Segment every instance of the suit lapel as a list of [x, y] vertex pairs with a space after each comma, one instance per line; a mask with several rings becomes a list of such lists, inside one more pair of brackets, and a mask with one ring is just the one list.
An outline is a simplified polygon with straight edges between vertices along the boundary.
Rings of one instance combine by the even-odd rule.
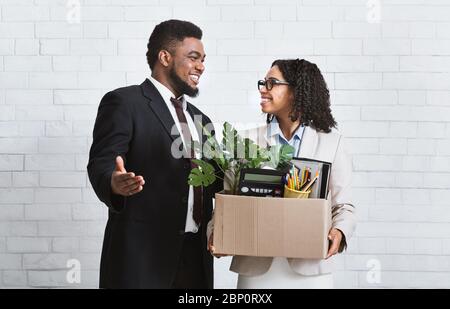
[[147, 104], [157, 117], [163, 126], [170, 137], [174, 140], [180, 137], [180, 133], [177, 128], [169, 110], [168, 109], [167, 105], [156, 88], [151, 82], [150, 80], [146, 79], [141, 85], [144, 96], [148, 98]]
[[[203, 126], [205, 125], [203, 122], [203, 118], [201, 114], [195, 114], [195, 112], [192, 106], [193, 105], [188, 102], [187, 103], [187, 110], [196, 128], [196, 129], [199, 139], [200, 137], [203, 145], [207, 138], [203, 131]], [[195, 120], [201, 120], [201, 123], [198, 121]], [[197, 117], [199, 119], [196, 119], [196, 115]]]

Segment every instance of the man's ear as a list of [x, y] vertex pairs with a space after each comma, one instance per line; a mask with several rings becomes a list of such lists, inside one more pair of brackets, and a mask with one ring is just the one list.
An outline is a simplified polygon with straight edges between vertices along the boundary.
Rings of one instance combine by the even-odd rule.
[[172, 60], [172, 55], [166, 50], [161, 50], [158, 54], [158, 59], [162, 66], [167, 67], [168, 67], [170, 63]]

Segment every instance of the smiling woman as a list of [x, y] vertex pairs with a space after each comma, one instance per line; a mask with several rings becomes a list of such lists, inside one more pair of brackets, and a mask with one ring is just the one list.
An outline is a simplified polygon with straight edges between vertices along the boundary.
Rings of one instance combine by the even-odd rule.
[[267, 120], [268, 123], [280, 110], [295, 123], [298, 119], [301, 124], [312, 126], [318, 130], [328, 133], [337, 125], [331, 112], [329, 91], [326, 83], [317, 65], [301, 58], [294, 60], [277, 60], [272, 63], [272, 67], [267, 74], [266, 79], [271, 78], [275, 80], [285, 80], [290, 86], [287, 91], [266, 88], [267, 92], [260, 89], [261, 97], [267, 96], [285, 94], [289, 97], [287, 101], [280, 97], [278, 107], [271, 105], [276, 109], [274, 110], [268, 106], [262, 110], [269, 114]]
[[247, 136], [256, 136], [267, 145], [259, 146], [286, 145], [292, 146], [296, 157], [315, 159], [332, 163], [330, 179], [329, 194], [332, 206], [332, 227], [327, 234], [330, 244], [326, 260], [273, 257], [234, 256], [231, 265], [230, 270], [239, 274], [237, 288], [333, 288], [333, 282], [333, 256], [345, 249], [355, 227], [356, 222], [354, 212], [354, 207], [351, 200], [351, 176], [352, 172], [351, 159], [345, 152], [343, 139], [337, 131], [333, 130], [336, 124], [331, 113], [329, 95], [327, 86], [317, 66], [305, 60], [278, 60], [274, 62], [263, 80], [258, 81], [258, 87], [261, 97], [261, 110], [267, 114], [267, 125], [247, 132]]

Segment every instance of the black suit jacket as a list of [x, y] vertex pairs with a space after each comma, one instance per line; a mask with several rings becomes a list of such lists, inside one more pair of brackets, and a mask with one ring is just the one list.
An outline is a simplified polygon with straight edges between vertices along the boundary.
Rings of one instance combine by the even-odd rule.
[[[171, 149], [173, 141], [180, 138], [179, 134], [170, 135], [174, 122], [166, 104], [153, 84], [147, 79], [140, 85], [131, 86], [114, 90], [106, 94], [100, 103], [93, 134], [93, 139], [88, 166], [88, 174], [93, 187], [99, 199], [109, 207], [109, 216], [105, 232], [100, 269], [100, 288], [170, 288], [175, 276], [181, 251], [186, 218], [189, 187], [187, 181], [191, 169], [190, 160], [183, 158], [176, 159], [172, 156]], [[118, 154], [122, 156], [126, 163], [126, 169], [144, 177], [146, 183], [143, 191], [130, 197], [122, 197], [113, 194], [110, 186], [111, 175], [115, 167], [115, 158]], [[211, 255], [207, 251], [206, 226], [212, 215], [212, 198], [215, 192], [221, 190], [221, 182], [217, 181], [203, 191], [204, 215], [200, 230], [203, 247], [203, 260], [208, 286], [213, 288], [213, 263]], [[203, 127], [211, 123], [210, 119], [194, 106], [188, 102], [188, 111], [190, 115], [202, 115]], [[203, 143], [207, 137], [201, 134]]]

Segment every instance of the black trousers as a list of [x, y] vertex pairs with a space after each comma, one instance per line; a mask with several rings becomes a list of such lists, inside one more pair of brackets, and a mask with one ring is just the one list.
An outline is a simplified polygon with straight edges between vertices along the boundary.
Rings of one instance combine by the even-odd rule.
[[181, 255], [179, 261], [177, 272], [175, 279], [172, 285], [172, 288], [177, 289], [207, 289], [207, 284], [204, 270], [204, 266], [202, 250], [201, 237], [200, 232], [194, 233], [189, 232], [184, 234], [183, 246]]

